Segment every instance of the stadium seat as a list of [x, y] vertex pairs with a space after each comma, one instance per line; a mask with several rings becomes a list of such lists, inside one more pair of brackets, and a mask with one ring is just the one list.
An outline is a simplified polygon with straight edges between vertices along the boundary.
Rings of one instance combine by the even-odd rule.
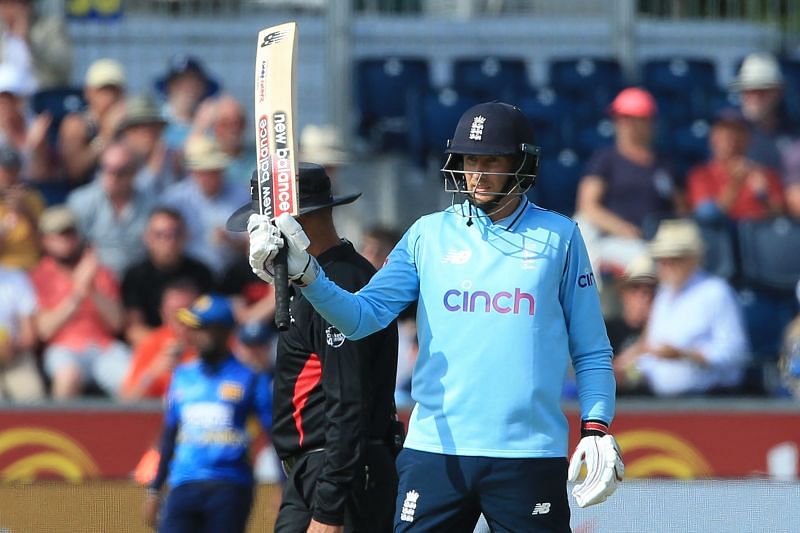
[[717, 89], [717, 82], [715, 66], [713, 62], [705, 59], [670, 58], [668, 59], [653, 59], [645, 61], [642, 65], [643, 84], [649, 90], [659, 93], [687, 94], [689, 92], [699, 89], [703, 91], [709, 91]]
[[33, 94], [30, 101], [32, 111], [36, 114], [48, 112], [53, 119], [48, 130], [47, 137], [52, 146], [55, 146], [61, 121], [68, 113], [80, 110], [84, 108], [86, 104], [84, 98], [82, 88], [64, 87], [39, 91]]
[[697, 164], [707, 159], [709, 155], [709, 142], [708, 138], [710, 129], [709, 123], [704, 120], [696, 120], [689, 125], [673, 129], [672, 147], [677, 156], [685, 160], [691, 164]]
[[531, 95], [522, 98], [519, 102], [519, 107], [533, 124], [536, 144], [540, 146], [545, 154], [554, 156], [565, 146], [571, 145], [574, 140], [574, 122], [571, 116], [572, 102], [557, 95], [552, 89], [544, 88]]
[[796, 297], [792, 294], [777, 294], [773, 292], [759, 290], [745, 289], [740, 291], [739, 298], [743, 311], [745, 323], [749, 338], [752, 356], [755, 361], [775, 361], [778, 357], [784, 329], [798, 312], [798, 305]]
[[453, 63], [453, 87], [461, 93], [483, 100], [498, 100], [508, 102], [515, 102], [528, 91], [529, 86], [525, 62], [521, 59], [509, 58], [487, 57], [485, 58], [468, 58], [456, 59]]
[[741, 269], [744, 284], [749, 287], [775, 291], [792, 295], [800, 276], [800, 220], [779, 217], [774, 219], [745, 221], [740, 222], [738, 227], [739, 245], [742, 260]]
[[430, 85], [428, 64], [426, 60], [417, 58], [390, 58], [357, 60], [355, 72], [355, 94], [357, 108], [360, 114], [359, 134], [374, 141], [379, 149], [406, 148], [408, 144], [407, 110], [411, 101], [418, 98]]
[[615, 132], [613, 123], [607, 119], [601, 119], [595, 123], [584, 126], [578, 130], [576, 140], [576, 148], [580, 158], [591, 155], [595, 150], [613, 145]]
[[572, 216], [575, 210], [578, 184], [582, 175], [583, 167], [575, 151], [570, 149], [564, 149], [554, 158], [545, 158], [540, 161], [539, 171], [535, 185], [528, 192], [529, 199], [541, 207], [561, 213], [567, 216]]
[[620, 65], [615, 59], [582, 57], [561, 59], [551, 61], [548, 68], [549, 76], [549, 84], [558, 95], [575, 101], [572, 113], [577, 119], [585, 121], [596, 121], [606, 116], [606, 109], [613, 99], [624, 87], [625, 83]]
[[721, 221], [709, 221], [697, 220], [705, 246], [703, 261], [703, 268], [708, 272], [732, 282], [737, 276], [738, 253], [736, 247], [736, 225]]
[[438, 91], [430, 90], [424, 93], [418, 106], [413, 106], [409, 111], [408, 121], [410, 126], [409, 137], [411, 150], [414, 155], [414, 161], [423, 167], [429, 154], [442, 155], [447, 147], [447, 142], [452, 136], [459, 118], [470, 107], [477, 104], [479, 100], [471, 96], [466, 96], [449, 87]]

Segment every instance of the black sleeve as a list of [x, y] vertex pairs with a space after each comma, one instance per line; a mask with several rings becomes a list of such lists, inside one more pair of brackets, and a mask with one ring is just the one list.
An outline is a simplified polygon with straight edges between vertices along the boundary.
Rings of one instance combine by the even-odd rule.
[[357, 341], [346, 340], [340, 332], [315, 313], [313, 320], [314, 341], [322, 362], [322, 382], [325, 398], [326, 425], [325, 432], [325, 461], [317, 482], [312, 509], [314, 519], [325, 524], [343, 525], [345, 504], [348, 492], [357, 474], [367, 440], [368, 429], [364, 414], [363, 395], [362, 387], [366, 386], [363, 369], [370, 356], [370, 337]]
[[158, 466], [156, 474], [149, 486], [150, 489], [156, 490], [160, 490], [165, 483], [168, 473], [168, 469], [169, 463], [173, 457], [178, 429], [178, 424], [173, 425], [165, 425], [163, 429], [159, 450], [160, 454]]

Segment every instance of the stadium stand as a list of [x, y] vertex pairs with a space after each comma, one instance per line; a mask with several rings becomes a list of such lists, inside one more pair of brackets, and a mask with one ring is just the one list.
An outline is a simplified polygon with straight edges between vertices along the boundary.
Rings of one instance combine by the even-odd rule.
[[462, 58], [453, 60], [453, 85], [460, 91], [483, 101], [493, 100], [508, 101], [516, 101], [529, 90], [529, 86], [526, 65], [522, 59], [514, 58], [484, 57], [486, 58]]

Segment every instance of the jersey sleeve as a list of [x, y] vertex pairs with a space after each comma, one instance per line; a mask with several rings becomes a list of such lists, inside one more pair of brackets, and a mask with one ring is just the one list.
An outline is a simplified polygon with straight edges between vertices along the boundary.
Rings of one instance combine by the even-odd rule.
[[602, 420], [609, 424], [613, 418], [615, 407], [615, 381], [612, 366], [612, 353], [601, 310], [599, 297], [594, 280], [594, 276], [583, 239], [577, 226], [573, 226], [573, 234], [569, 242], [565, 266], [560, 288], [560, 299], [566, 322], [571, 356], [576, 375], [582, 419]]
[[356, 293], [351, 293], [339, 287], [326, 276], [321, 269], [316, 280], [303, 289], [303, 294], [321, 315], [347, 337], [354, 340], [363, 338], [385, 327], [393, 320], [411, 303], [417, 300], [419, 292], [419, 278], [417, 264], [417, 251], [421, 243], [420, 220], [406, 232], [406, 233], [390, 254], [385, 265], [375, 274], [368, 284]]

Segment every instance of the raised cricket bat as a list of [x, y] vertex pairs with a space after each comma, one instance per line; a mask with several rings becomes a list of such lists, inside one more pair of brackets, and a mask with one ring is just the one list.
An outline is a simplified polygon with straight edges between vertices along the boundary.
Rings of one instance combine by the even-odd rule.
[[[254, 111], [257, 157], [257, 185], [251, 193], [260, 213], [273, 219], [284, 213], [297, 216], [299, 208], [298, 188], [297, 143], [294, 133], [295, 71], [295, 53], [297, 46], [297, 26], [294, 21], [261, 30], [258, 35], [255, 69], [255, 102]], [[287, 268], [286, 247], [283, 247], [274, 262], [275, 292], [275, 322], [278, 329], [284, 332], [289, 326], [289, 290]]]

